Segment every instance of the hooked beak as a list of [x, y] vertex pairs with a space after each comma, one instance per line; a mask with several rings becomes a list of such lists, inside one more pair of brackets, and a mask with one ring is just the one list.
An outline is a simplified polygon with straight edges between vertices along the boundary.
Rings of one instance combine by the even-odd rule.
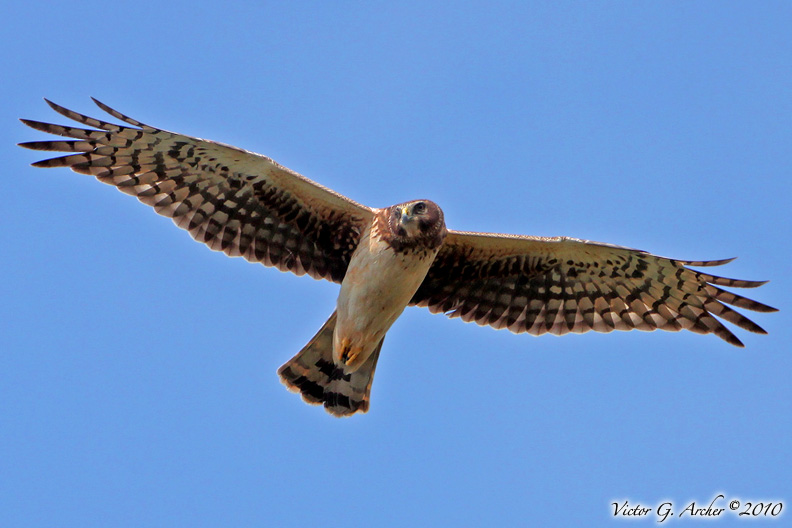
[[409, 236], [414, 236], [418, 233], [419, 229], [417, 219], [409, 214], [409, 207], [405, 207], [401, 209], [401, 216], [399, 222], [401, 226]]
[[408, 224], [412, 219], [409, 215], [409, 207], [405, 207], [401, 209], [401, 217], [400, 222], [403, 226], [404, 225]]

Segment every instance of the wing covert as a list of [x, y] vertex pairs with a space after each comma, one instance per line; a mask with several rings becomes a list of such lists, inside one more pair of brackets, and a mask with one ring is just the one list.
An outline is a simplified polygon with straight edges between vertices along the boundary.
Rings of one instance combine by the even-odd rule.
[[699, 333], [713, 333], [737, 347], [743, 344], [715, 316], [752, 332], [766, 333], [763, 329], [727, 305], [763, 312], [777, 311], [768, 306], [724, 290], [718, 286], [749, 288], [760, 286], [765, 282], [722, 278], [690, 269], [687, 265], [710, 266], [725, 264], [733, 259], [717, 261], [686, 261], [669, 259], [638, 250], [565, 237], [547, 238], [450, 231], [448, 236], [425, 280], [410, 303], [426, 307], [431, 311], [518, 333], [527, 332], [533, 335], [579, 333], [590, 331], [607, 332], [615, 330], [689, 330]]
[[19, 143], [23, 147], [35, 150], [67, 152], [71, 154], [34, 163], [38, 167], [69, 167], [75, 172], [92, 175], [149, 205], [212, 249], [287, 271], [340, 282], [344, 275], [352, 252], [373, 215], [371, 210], [284, 167], [264, 156], [228, 145], [173, 133], [143, 124], [112, 109], [94, 99], [95, 103], [106, 112], [130, 126], [119, 125], [88, 117], [47, 101], [55, 111], [92, 129], [64, 126], [29, 120], [21, 121], [34, 129], [73, 139]]

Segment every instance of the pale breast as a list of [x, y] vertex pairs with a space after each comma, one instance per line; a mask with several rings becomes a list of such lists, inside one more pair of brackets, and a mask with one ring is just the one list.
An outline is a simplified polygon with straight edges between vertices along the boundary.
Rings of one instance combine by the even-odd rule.
[[347, 351], [353, 359], [352, 367], [364, 361], [403, 311], [423, 281], [436, 255], [436, 250], [407, 251], [397, 252], [368, 228], [364, 234], [360, 244], [353, 255], [342, 283], [337, 303], [338, 317], [334, 337], [334, 355], [338, 362], [342, 351]]

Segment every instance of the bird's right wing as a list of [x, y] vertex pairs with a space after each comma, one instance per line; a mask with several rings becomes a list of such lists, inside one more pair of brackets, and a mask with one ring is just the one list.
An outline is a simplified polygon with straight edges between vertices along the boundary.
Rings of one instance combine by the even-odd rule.
[[215, 142], [164, 131], [136, 121], [94, 100], [101, 109], [131, 126], [118, 125], [88, 117], [47, 101], [55, 111], [94, 130], [23, 120], [26, 125], [38, 130], [75, 139], [26, 142], [19, 145], [34, 150], [68, 152], [73, 154], [35, 162], [36, 167], [68, 167], [76, 172], [92, 175], [151, 206], [160, 214], [172, 218], [175, 223], [212, 249], [301, 275], [306, 273], [315, 278], [341, 282], [362, 233], [374, 217], [371, 210], [280, 165], [265, 156]]

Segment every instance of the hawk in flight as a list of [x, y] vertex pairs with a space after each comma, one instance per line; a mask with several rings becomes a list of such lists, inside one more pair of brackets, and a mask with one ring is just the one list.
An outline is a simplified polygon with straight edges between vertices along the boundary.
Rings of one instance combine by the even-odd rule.
[[368, 411], [371, 384], [385, 334], [407, 306], [415, 305], [465, 321], [531, 335], [659, 329], [713, 334], [738, 347], [743, 343], [716, 317], [751, 332], [766, 333], [763, 329], [728, 305], [768, 313], [776, 309], [728, 291], [721, 287], [754, 288], [765, 282], [723, 278], [689, 268], [723, 265], [731, 260], [687, 261], [665, 258], [634, 249], [565, 237], [548, 238], [447, 230], [441, 208], [426, 198], [381, 208], [369, 208], [309, 180], [266, 157], [228, 145], [169, 132], [140, 123], [94, 100], [101, 109], [126, 124], [119, 125], [88, 117], [47, 101], [54, 111], [89, 128], [83, 128], [23, 120], [31, 128], [72, 139], [26, 142], [19, 145], [33, 150], [65, 152], [70, 154], [33, 163], [38, 167], [67, 167], [111, 185], [149, 205], [212, 249], [291, 272], [341, 284], [335, 311], [306, 346], [278, 370], [282, 382], [309, 403], [322, 404], [332, 415], [345, 416]]

